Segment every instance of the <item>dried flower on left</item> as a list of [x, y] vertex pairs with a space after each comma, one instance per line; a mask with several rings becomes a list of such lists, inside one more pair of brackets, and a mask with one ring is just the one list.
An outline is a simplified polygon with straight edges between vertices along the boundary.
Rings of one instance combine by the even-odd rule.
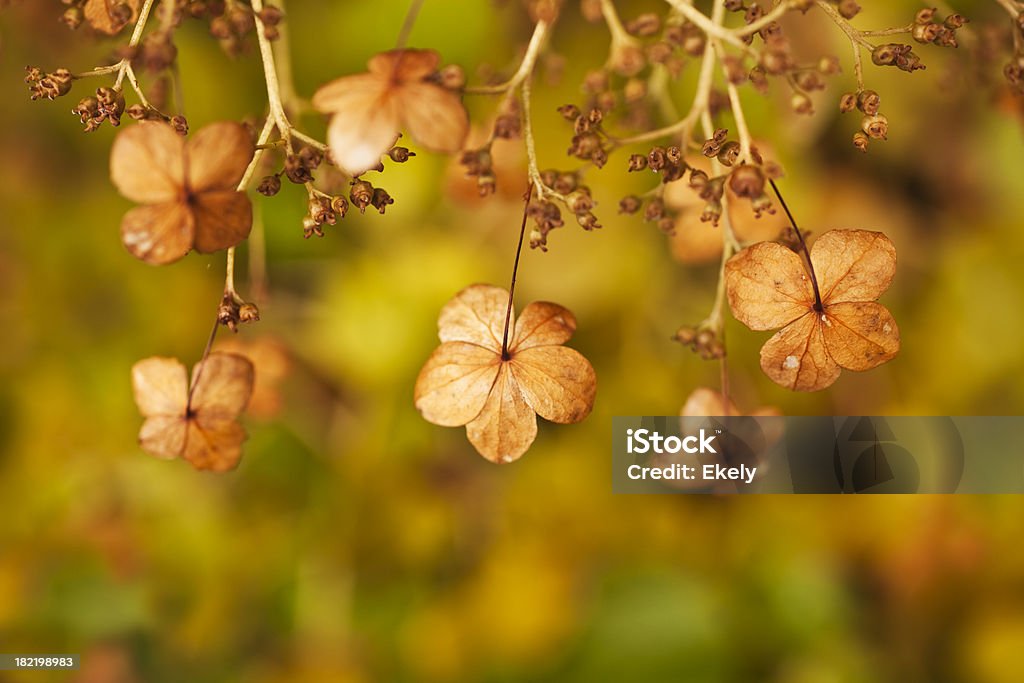
[[192, 249], [202, 253], [210, 253], [237, 245], [248, 236], [252, 223], [252, 206], [246, 194], [236, 189], [254, 152], [252, 140], [244, 127], [236, 122], [218, 122], [203, 128], [187, 141], [170, 126], [159, 122], [142, 122], [118, 134], [112, 147], [110, 164], [112, 182], [124, 196], [143, 205], [127, 211], [121, 225], [123, 244], [134, 256], [153, 265], [164, 265], [178, 260]]
[[143, 450], [157, 457], [168, 459], [183, 457], [198, 470], [228, 471], [236, 466], [241, 456], [241, 445], [248, 436], [237, 419], [249, 402], [253, 390], [254, 370], [251, 362], [240, 355], [214, 352], [194, 367], [191, 385], [188, 380], [185, 366], [175, 358], [151, 357], [137, 362], [131, 370], [135, 400], [145, 420], [140, 430], [139, 441]]

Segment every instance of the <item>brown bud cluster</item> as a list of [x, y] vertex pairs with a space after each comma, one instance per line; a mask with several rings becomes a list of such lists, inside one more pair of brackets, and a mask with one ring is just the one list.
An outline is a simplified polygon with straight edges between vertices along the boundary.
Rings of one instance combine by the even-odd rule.
[[550, 201], [543, 200], [530, 203], [527, 209], [527, 216], [535, 222], [535, 226], [530, 235], [530, 248], [539, 248], [543, 251], [547, 251], [547, 237], [550, 231], [558, 228], [564, 225], [559, 208], [556, 204]]
[[24, 79], [29, 88], [31, 100], [44, 99], [52, 100], [70, 93], [74, 77], [68, 69], [60, 68], [50, 73], [45, 73], [37, 67], [26, 67], [26, 75]]
[[939, 19], [936, 8], [927, 8], [921, 10], [916, 14], [912, 30], [912, 37], [916, 42], [924, 44], [932, 44], [942, 47], [958, 47], [956, 32], [969, 21], [960, 14], [951, 14], [943, 19]]
[[914, 52], [911, 45], [892, 43], [887, 43], [876, 47], [872, 52], [872, 62], [879, 66], [894, 66], [906, 72], [926, 69], [925, 65], [921, 63], [920, 57]]
[[220, 324], [226, 326], [233, 332], [237, 332], [237, 325], [246, 323], [260, 321], [259, 309], [255, 304], [242, 301], [230, 293], [225, 293], [217, 309], [217, 319]]
[[575, 105], [570, 104], [559, 107], [558, 111], [567, 120], [572, 122], [574, 127], [574, 134], [567, 152], [571, 156], [584, 160], [590, 161], [598, 168], [603, 167], [607, 161], [608, 155], [605, 146], [606, 136], [601, 128], [603, 117], [602, 109], [594, 108], [582, 113]]
[[[372, 206], [381, 214], [385, 213], [386, 207], [394, 203], [394, 200], [384, 188], [375, 187], [368, 181], [357, 179], [352, 182], [349, 195], [349, 201], [363, 214], [368, 206]], [[344, 215], [344, 209], [340, 214]], [[346, 210], [348, 205], [344, 205]]]
[[460, 163], [464, 167], [466, 178], [477, 178], [477, 188], [479, 195], [483, 197], [493, 193], [497, 190], [496, 177], [493, 167], [493, 158], [491, 152], [491, 147], [489, 143], [478, 149], [466, 150], [461, 154]]
[[628, 171], [632, 172], [648, 169], [662, 176], [662, 183], [668, 183], [682, 178], [689, 169], [684, 159], [682, 150], [677, 146], [664, 147], [656, 146], [651, 148], [646, 156], [638, 154], [631, 155], [628, 162]]
[[673, 337], [674, 340], [688, 347], [706, 361], [724, 358], [726, 354], [725, 346], [714, 331], [706, 327], [701, 326], [697, 327], [684, 325], [679, 328]]
[[853, 93], [846, 93], [841, 96], [839, 109], [843, 113], [858, 110], [862, 115], [860, 130], [853, 135], [852, 142], [855, 148], [862, 152], [866, 152], [871, 140], [883, 140], [887, 138], [888, 132], [888, 119], [880, 111], [881, 99], [877, 91], [866, 89]]
[[97, 88], [95, 96], [83, 98], [72, 111], [80, 120], [84, 127], [85, 132], [92, 132], [98, 129], [104, 121], [109, 121], [111, 125], [118, 126], [122, 116], [125, 112], [125, 101], [122, 91], [106, 87]]

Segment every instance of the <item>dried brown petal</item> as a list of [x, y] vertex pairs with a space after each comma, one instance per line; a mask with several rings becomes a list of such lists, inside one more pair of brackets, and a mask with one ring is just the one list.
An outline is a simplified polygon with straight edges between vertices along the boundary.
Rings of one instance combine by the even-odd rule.
[[252, 206], [249, 197], [244, 193], [231, 190], [209, 191], [196, 196], [193, 203], [193, 212], [195, 224], [194, 247], [199, 253], [210, 253], [238, 245], [248, 237], [252, 226]]
[[[501, 288], [489, 285], [477, 284], [463, 289], [442, 308], [438, 321], [439, 337], [442, 342], [462, 341], [479, 345], [489, 349], [495, 353], [500, 353], [504, 329], [504, 324], [508, 302], [508, 291]], [[510, 322], [510, 328], [514, 323], [514, 317]]]
[[570, 339], [577, 326], [575, 318], [570, 311], [560, 305], [548, 302], [533, 302], [524, 309], [515, 324], [510, 350], [514, 353], [536, 346], [564, 344]]
[[222, 471], [230, 470], [238, 463], [246, 433], [236, 419], [246, 405], [252, 392], [254, 370], [250, 361], [238, 355], [222, 353], [213, 353], [195, 367], [193, 374], [194, 389], [190, 400], [184, 365], [175, 359], [152, 357], [136, 363], [132, 370], [133, 388], [136, 402], [146, 419], [140, 431], [140, 444], [147, 452], [162, 458], [185, 457], [195, 468]]
[[883, 233], [861, 230], [833, 230], [822, 235], [814, 244], [811, 250], [811, 256], [823, 301], [872, 301], [878, 298], [889, 286], [895, 273], [896, 261], [896, 251], [891, 241]]
[[754, 331], [776, 329], [793, 321], [808, 311], [808, 302], [813, 302], [813, 292], [809, 278], [799, 256], [792, 251], [776, 243], [762, 242], [742, 251], [731, 258], [726, 265], [726, 284], [729, 303], [735, 317]]
[[201, 193], [210, 190], [235, 190], [254, 154], [254, 145], [245, 127], [235, 122], [216, 122], [205, 127], [196, 133], [187, 143], [186, 152], [188, 163], [187, 171], [190, 191], [194, 193]]
[[376, 166], [380, 162], [380, 157], [393, 147], [399, 132], [399, 115], [396, 103], [390, 90], [390, 83], [372, 74], [358, 74], [338, 79], [320, 88], [313, 96], [313, 105], [318, 110], [333, 115], [328, 130], [328, 139], [335, 164], [351, 175], [358, 175]]
[[427, 149], [438, 152], [451, 153], [461, 149], [468, 135], [469, 129], [469, 121], [467, 112], [458, 95], [433, 83], [423, 82], [404, 85], [399, 94], [399, 107], [405, 127], [410, 135]]
[[478, 416], [466, 425], [467, 437], [481, 455], [494, 463], [509, 463], [518, 459], [534, 441], [537, 433], [536, 414], [526, 402], [522, 393], [507, 364], [502, 363], [498, 375], [483, 407]]
[[479, 415], [493, 387], [501, 365], [500, 356], [492, 350], [470, 343], [459, 341], [443, 343], [436, 349], [420, 372], [415, 385], [414, 400], [416, 407], [426, 420], [438, 425], [455, 427], [465, 425]]
[[117, 134], [112, 146], [110, 165], [112, 182], [125, 197], [139, 203], [154, 203], [171, 201], [177, 198], [184, 183], [184, 141], [167, 124], [155, 122], [141, 122]]
[[131, 209], [123, 217], [121, 225], [122, 242], [133, 256], [152, 265], [165, 265], [178, 260], [185, 256], [192, 247], [195, 234], [195, 222], [192, 212], [180, 202], [168, 202], [168, 203], [145, 205]]
[[553, 422], [565, 424], [579, 422], [587, 416], [592, 408], [596, 393], [596, 375], [590, 363], [576, 350], [562, 346], [546, 345], [529, 348], [515, 354], [508, 364], [526, 402], [543, 418]]
[[875, 367], [895, 357], [900, 347], [900, 335], [898, 327], [891, 313], [883, 306], [874, 302], [841, 302], [827, 306], [827, 312], [822, 317], [822, 327], [825, 345], [832, 358], [843, 368], [856, 371], [864, 371]]
[[[109, 35], [113, 35], [119, 32], [127, 25], [136, 19], [141, 0], [121, 0], [117, 3], [110, 0], [86, 0], [83, 7], [84, 17], [91, 27], [100, 32]], [[111, 12], [112, 7], [118, 4], [124, 5], [131, 11], [123, 16], [118, 12]]]
[[809, 310], [804, 316], [785, 327], [765, 343], [760, 352], [760, 363], [763, 371], [779, 385], [797, 391], [817, 391], [830, 386], [840, 375], [841, 369], [827, 352], [817, 314]]

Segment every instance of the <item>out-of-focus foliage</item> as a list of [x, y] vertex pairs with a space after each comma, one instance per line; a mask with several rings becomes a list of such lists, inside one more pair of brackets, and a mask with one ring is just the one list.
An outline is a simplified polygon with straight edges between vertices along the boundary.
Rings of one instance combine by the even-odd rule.
[[[718, 267], [679, 266], [656, 228], [614, 214], [618, 197], [647, 189], [618, 156], [589, 177], [605, 228], [592, 234], [568, 227], [553, 233], [549, 253], [525, 252], [516, 299], [559, 301], [580, 321], [574, 345], [592, 361], [600, 383], [593, 414], [582, 424], [555, 428], [542, 424], [529, 458], [503, 468], [481, 459], [460, 432], [425, 423], [412, 407], [414, 377], [436, 344], [436, 313], [456, 291], [475, 281], [506, 285], [517, 235], [521, 187], [503, 187], [484, 203], [454, 192], [445, 160], [424, 152], [387, 174], [395, 203], [385, 216], [352, 214], [320, 240], [302, 240], [303, 193], [288, 186], [278, 197], [253, 199], [265, 225], [271, 293], [259, 322], [239, 335], [287, 350], [277, 386], [256, 387], [280, 413], [246, 422], [251, 436], [238, 471], [219, 477], [141, 453], [128, 371], [150, 354], [198, 360], [222, 290], [223, 254], [195, 255], [160, 270], [133, 259], [120, 244], [118, 222], [128, 206], [107, 179], [112, 130], [81, 134], [67, 101], [30, 104], [19, 80], [25, 63], [90, 68], [111, 49], [57, 24], [58, 3], [21, 2], [0, 14], [0, 151], [0, 651], [78, 652], [84, 663], [77, 674], [0, 674], [2, 681], [167, 682], [626, 680], [841, 682], [944, 680], [1000, 683], [1020, 680], [1019, 647], [1024, 638], [1022, 504], [1014, 498], [772, 498], [617, 497], [610, 494], [609, 431], [613, 414], [674, 414], [696, 386], [717, 386], [718, 369], [667, 340], [681, 322], [699, 320], [711, 306]], [[775, 405], [790, 414], [1018, 414], [1024, 409], [1024, 301], [1020, 102], [999, 98], [998, 74], [954, 67], [965, 50], [924, 53], [926, 72], [871, 71], [871, 84], [885, 99], [891, 135], [863, 157], [852, 149], [827, 92], [814, 119], [784, 114], [786, 98], [744, 94], [755, 136], [768, 140], [787, 173], [781, 187], [805, 227], [816, 233], [841, 227], [884, 231], [896, 244], [900, 264], [884, 302], [899, 322], [903, 347], [897, 359], [867, 374], [846, 373], [829, 391], [799, 396], [775, 386], [758, 368], [758, 350], [768, 335], [729, 324], [731, 391], [739, 405]], [[362, 70], [369, 55], [393, 46], [407, 3], [291, 2], [289, 17], [298, 90], [306, 95], [332, 78]], [[461, 0], [425, 3], [409, 44], [438, 49], [446, 63], [505, 66], [530, 32], [520, 5]], [[178, 47], [191, 125], [256, 114], [265, 100], [254, 56], [231, 61], [200, 30], [184, 30]], [[607, 32], [580, 21], [573, 6], [555, 30], [553, 47], [567, 58], [561, 85], [536, 84], [534, 121], [542, 165], [562, 165], [569, 132], [554, 108], [579, 95], [575, 83], [607, 55]], [[865, 10], [862, 25], [891, 25], [918, 6], [905, 0]], [[835, 29], [800, 34], [809, 45], [844, 56], [849, 47]], [[963, 12], [997, 15], [995, 3], [964, 3]], [[493, 100], [469, 101], [475, 120], [488, 117]], [[656, 3], [618, 3], [627, 17]]]

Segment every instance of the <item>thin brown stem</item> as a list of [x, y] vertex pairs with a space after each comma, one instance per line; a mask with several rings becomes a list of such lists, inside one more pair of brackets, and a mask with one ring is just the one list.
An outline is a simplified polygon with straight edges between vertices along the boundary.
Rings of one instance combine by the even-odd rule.
[[513, 300], [518, 270], [528, 216], [528, 211], [534, 188], [534, 183], [532, 179], [528, 179], [528, 187], [524, 195], [524, 205], [521, 225], [513, 267], [503, 334], [501, 354], [502, 360], [509, 360], [508, 343], [509, 330], [513, 305]]
[[192, 383], [189, 390], [186, 407], [186, 415], [190, 414], [193, 395], [198, 385], [205, 367], [204, 363], [210, 354], [213, 345], [220, 326], [219, 317], [215, 317], [214, 324], [200, 360], [197, 364], [198, 370]]
[[809, 249], [792, 213], [781, 194], [774, 180], [770, 179], [768, 180], [785, 213], [798, 239], [809, 270], [815, 300], [814, 309], [819, 313], [824, 310], [817, 279]]

